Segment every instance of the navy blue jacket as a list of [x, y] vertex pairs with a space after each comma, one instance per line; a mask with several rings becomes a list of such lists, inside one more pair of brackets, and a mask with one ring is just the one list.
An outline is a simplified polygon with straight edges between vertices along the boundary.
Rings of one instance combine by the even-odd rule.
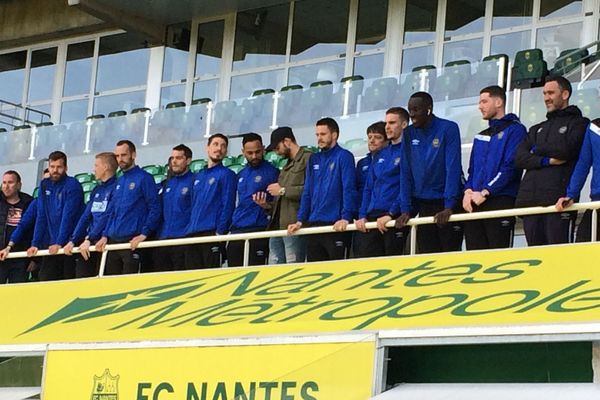
[[514, 161], [516, 151], [519, 145], [527, 137], [527, 130], [516, 115], [511, 113], [506, 115], [501, 119], [490, 120], [488, 129], [475, 136], [471, 153], [468, 172], [468, 178], [465, 185], [465, 190], [470, 189], [474, 191], [488, 190], [491, 196], [505, 196], [516, 197], [518, 192], [522, 170], [516, 167]]
[[573, 199], [578, 199], [581, 191], [586, 181], [591, 166], [593, 172], [590, 190], [591, 200], [596, 201], [600, 200], [600, 120], [595, 120], [589, 126], [585, 133], [584, 139], [578, 159], [567, 189], [567, 196]]
[[411, 125], [404, 131], [402, 142], [401, 177], [400, 202], [402, 212], [413, 212], [413, 199], [433, 200], [444, 199], [444, 208], [453, 208], [462, 196], [462, 175], [460, 135], [458, 125], [454, 122], [433, 116], [431, 123], [423, 129], [417, 128]]
[[[257, 167], [247, 166], [239, 172], [238, 176], [237, 191], [238, 203], [233, 214], [232, 221], [231, 232], [236, 232], [252, 230], [261, 230], [266, 228], [269, 221], [267, 212], [253, 201], [252, 195], [258, 192], [265, 192], [268, 185], [277, 182], [279, 173], [278, 169], [272, 166], [272, 164], [263, 160]], [[272, 202], [272, 197], [267, 199]]]
[[95, 188], [90, 195], [90, 199], [70, 239], [76, 245], [80, 244], [88, 236], [91, 243], [94, 243], [101, 238], [108, 221], [108, 205], [112, 197], [116, 184], [117, 178], [114, 176]]
[[221, 235], [226, 233], [231, 225], [232, 214], [235, 207], [236, 193], [236, 174], [228, 168], [219, 163], [211, 168], [206, 168], [198, 172], [195, 176], [193, 184], [192, 199], [192, 211], [189, 223], [186, 228], [186, 234], [191, 235], [203, 232], [215, 232]]
[[75, 178], [68, 176], [64, 176], [55, 182], [48, 178], [44, 179], [40, 184], [39, 194], [37, 204], [37, 213], [32, 244], [33, 247], [42, 248], [44, 245], [44, 238], [48, 238], [48, 245], [60, 245], [61, 247], [68, 243], [69, 239], [84, 208], [83, 193], [81, 185]]
[[112, 199], [108, 206], [108, 216], [109, 220], [102, 235], [118, 242], [125, 242], [140, 234], [149, 236], [156, 231], [160, 222], [161, 214], [160, 200], [153, 177], [138, 166], [134, 167], [124, 172], [122, 176], [117, 179]]
[[373, 156], [373, 159], [362, 196], [361, 207], [359, 213], [359, 218], [378, 217], [388, 213], [395, 217], [400, 211], [399, 197], [400, 187], [400, 168], [402, 151], [401, 146], [401, 142], [397, 144], [390, 144]]
[[356, 179], [358, 198], [359, 201], [358, 208], [360, 210], [362, 204], [361, 204], [363, 193], [367, 178], [370, 168], [372, 160], [372, 154], [370, 153], [363, 158], [358, 161], [356, 165]]
[[[22, 243], [21, 242], [33, 233], [37, 215], [37, 209], [38, 199], [34, 198], [31, 202], [22, 216], [20, 221], [18, 225], [11, 235], [10, 240], [11, 241], [16, 244], [21, 244], [29, 246], [30, 243]], [[48, 247], [49, 238], [48, 238], [47, 231], [45, 235], [41, 240], [38, 247], [43, 249]]]
[[298, 213], [298, 221], [302, 222], [331, 224], [341, 219], [351, 221], [357, 213], [358, 195], [356, 189], [356, 181], [354, 159], [352, 153], [336, 144], [333, 148], [313, 154], [310, 158], [306, 168], [305, 184]]
[[192, 189], [194, 178], [193, 173], [189, 170], [181, 175], [175, 175], [168, 179], [165, 184], [161, 189], [162, 203], [162, 224], [159, 235], [159, 239], [165, 239], [183, 237], [185, 234], [185, 230], [190, 218], [192, 209]]

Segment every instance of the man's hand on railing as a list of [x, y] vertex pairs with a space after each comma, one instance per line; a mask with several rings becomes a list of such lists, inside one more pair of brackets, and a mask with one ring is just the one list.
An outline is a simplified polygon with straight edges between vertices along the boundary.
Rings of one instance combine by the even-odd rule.
[[146, 235], [141, 234], [136, 236], [130, 240], [131, 249], [134, 250], [136, 249], [139, 244], [140, 243], [147, 239]]
[[391, 215], [385, 215], [380, 217], [377, 220], [377, 228], [382, 234], [386, 232], [387, 232], [388, 229], [385, 225], [393, 219]]
[[365, 225], [367, 221], [365, 218], [360, 218], [362, 219], [355, 220], [355, 225], [357, 230], [364, 233], [365, 232], [367, 232], [366, 226]]
[[470, 213], [473, 212], [472, 201], [472, 195], [473, 191], [471, 189], [467, 189], [464, 193], [462, 204], [464, 210]]
[[287, 231], [289, 236], [290, 235], [291, 235], [300, 229], [302, 225], [302, 222], [299, 221], [295, 223], [288, 225]]
[[395, 226], [397, 229], [401, 229], [405, 227], [410, 219], [411, 218], [410, 213], [403, 213], [396, 219]]
[[95, 245], [96, 250], [100, 252], [103, 252], [108, 241], [108, 239], [107, 237], [103, 237], [97, 241]]
[[434, 222], [439, 226], [441, 226], [447, 224], [452, 214], [452, 209], [448, 208], [447, 208], [443, 210], [434, 215]]
[[52, 245], [50, 245], [48, 249], [49, 255], [56, 255], [60, 249], [61, 247], [60, 245], [56, 244]]
[[34, 257], [37, 253], [39, 248], [32, 246], [31, 247], [27, 249], [27, 253], [28, 257]]
[[574, 200], [568, 197], [562, 197], [560, 198], [559, 198], [555, 205], [555, 208], [559, 211], [563, 211], [564, 209], [569, 207], [574, 204]]
[[0, 261], [4, 261], [7, 257], [10, 252], [11, 249], [8, 245], [7, 247], [0, 251]]
[[79, 249], [80, 253], [83, 258], [83, 259], [87, 261], [90, 257], [90, 253], [89, 249], [91, 244], [89, 240], [87, 238], [79, 247]]
[[336, 221], [333, 226], [333, 229], [338, 232], [342, 232], [346, 230], [347, 227], [349, 222], [348, 221], [344, 219], [339, 219], [341, 220]]
[[73, 254], [72, 252], [75, 246], [73, 242], [71, 241], [70, 240], [63, 248], [65, 256], [66, 255], [70, 256]]

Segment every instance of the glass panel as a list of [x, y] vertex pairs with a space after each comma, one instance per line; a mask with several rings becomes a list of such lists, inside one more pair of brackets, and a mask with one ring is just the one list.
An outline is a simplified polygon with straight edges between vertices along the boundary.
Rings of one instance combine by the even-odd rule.
[[532, 22], [533, 4], [533, 0], [503, 0], [501, 1], [494, 1], [493, 14], [492, 28], [497, 29], [528, 24]]
[[241, 12], [237, 13], [233, 69], [235, 71], [256, 67], [271, 65], [285, 62], [289, 15], [289, 3], [270, 7]]
[[108, 115], [109, 112], [123, 110], [129, 112], [135, 108], [144, 107], [145, 91], [136, 91], [121, 94], [97, 97], [95, 98], [94, 105], [94, 114], [101, 114]]
[[61, 123], [64, 123], [83, 120], [87, 117], [88, 101], [87, 99], [84, 100], [66, 101], [62, 103], [61, 113], [61, 117], [60, 119]]
[[195, 73], [195, 77], [207, 75], [218, 75], [220, 71], [222, 54], [224, 21], [222, 20], [207, 23], [199, 24], [198, 28], [197, 49]]
[[345, 62], [342, 60], [323, 63], [313, 64], [290, 68], [289, 72], [288, 85], [300, 84], [305, 88], [309, 87], [311, 83], [322, 81], [330, 81], [333, 83], [339, 82], [344, 76], [344, 70]]
[[193, 95], [193, 99], [208, 98], [216, 102], [217, 98], [218, 84], [218, 79], [213, 79], [215, 80], [199, 81], [194, 84]]
[[383, 73], [384, 54], [377, 54], [368, 56], [355, 57], [354, 62], [354, 75], [360, 75], [367, 79], [372, 78], [381, 77]]
[[85, 148], [85, 142], [87, 127], [84, 121], [77, 121], [71, 123], [39, 128], [37, 134], [34, 155], [37, 159], [47, 157], [50, 152], [57, 150], [63, 151], [70, 156], [75, 155], [82, 154]]
[[356, 38], [356, 50], [361, 51], [373, 48], [380, 48], [385, 45], [388, 5], [388, 0], [361, 0], [359, 4], [358, 15]]
[[251, 96], [255, 90], [266, 89], [270, 89], [277, 90], [285, 85], [284, 78], [284, 70], [276, 70], [274, 71], [270, 71], [252, 74], [236, 76], [232, 77], [230, 98], [233, 99], [246, 98]]
[[89, 93], [94, 49], [95, 44], [92, 40], [88, 42], [79, 43], [69, 45], [67, 51], [67, 55], [65, 77], [63, 92], [64, 97]]
[[531, 33], [530, 29], [525, 31], [517, 32], [493, 36], [491, 42], [491, 54], [505, 54], [509, 56], [510, 60], [514, 60], [516, 53], [521, 50], [526, 49], [531, 47]]
[[140, 85], [145, 85], [147, 80], [149, 57], [149, 50], [145, 41], [136, 35], [125, 33], [100, 38], [100, 43], [96, 91], [101, 92], [114, 89]]
[[434, 40], [435, 38], [437, 11], [437, 0], [407, 0], [406, 9], [405, 26], [404, 43], [408, 44], [416, 42]]
[[472, 63], [480, 61], [482, 57], [482, 53], [483, 39], [475, 39], [462, 41], [450, 42], [444, 44], [443, 62], [444, 66], [448, 62], [459, 60], [467, 60]]
[[169, 26], [168, 29], [170, 41], [165, 49], [165, 53], [162, 78], [163, 82], [186, 79], [190, 41], [190, 22], [178, 24]]
[[425, 65], [429, 65], [433, 64], [434, 56], [434, 51], [433, 46], [425, 46], [421, 47], [406, 49], [403, 51], [402, 64], [402, 73], [407, 73], [411, 72], [414, 67]]
[[52, 95], [56, 65], [57, 47], [46, 49], [33, 51], [31, 58], [31, 66], [29, 88], [28, 102], [51, 99]]
[[25, 51], [5, 54], [0, 55], [0, 83], [1, 93], [0, 98], [3, 100], [20, 104], [22, 100], [24, 77], [24, 69], [26, 64], [27, 52]]
[[581, 15], [582, 11], [582, 0], [541, 0], [540, 17], [543, 18], [552, 18], [569, 16], [576, 15]]
[[446, 37], [464, 34], [482, 32], [484, 27], [484, 22], [485, 6], [486, 0], [447, 0], [445, 32]]
[[184, 101], [185, 93], [185, 85], [178, 85], [174, 86], [162, 87], [161, 92], [160, 107], [165, 107], [168, 103], [180, 101]]
[[306, 0], [295, 3], [291, 53], [293, 61], [336, 55], [345, 53], [349, 10], [349, 0], [331, 0], [327, 1], [317, 0]]
[[561, 51], [571, 49], [579, 48], [581, 45], [581, 39], [580, 41], [582, 27], [582, 23], [575, 23], [573, 24], [568, 24], [539, 29], [537, 33], [536, 47], [542, 49], [544, 56], [544, 60], [548, 63], [548, 68], [552, 68]]

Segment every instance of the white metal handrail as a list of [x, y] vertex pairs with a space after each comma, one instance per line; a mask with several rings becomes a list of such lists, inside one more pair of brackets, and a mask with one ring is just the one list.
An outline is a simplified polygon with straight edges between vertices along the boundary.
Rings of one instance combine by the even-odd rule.
[[[211, 236], [193, 237], [162, 240], [144, 241], [139, 244], [137, 248], [151, 248], [208, 243], [212, 243], [244, 240], [244, 266], [248, 265], [249, 253], [249, 240], [276, 237], [283, 237], [288, 236], [287, 230], [276, 230], [272, 231], [264, 231]], [[555, 213], [560, 212], [553, 206], [545, 207], [532, 207], [458, 214], [453, 214], [448, 222], [470, 221], [483, 219], [524, 216]], [[416, 254], [416, 232], [417, 226], [435, 223], [433, 217], [410, 218], [407, 225], [411, 227], [410, 244], [410, 255]], [[130, 243], [106, 244], [101, 261], [99, 276], [103, 276], [104, 268], [108, 251], [125, 250], [130, 249]], [[326, 226], [302, 228], [293, 235], [309, 235], [333, 232], [333, 225]], [[561, 212], [565, 212], [600, 209], [600, 201], [595, 202], [577, 203]], [[597, 224], [597, 213], [592, 213], [591, 229], [591, 241], [597, 241], [597, 232], [595, 228]], [[9, 253], [8, 258], [28, 258], [26, 251]], [[367, 222], [366, 229], [377, 229], [376, 222]], [[40, 250], [35, 256], [49, 256], [49, 250]], [[348, 224], [346, 231], [356, 231], [356, 224]], [[395, 221], [389, 221], [386, 227], [394, 227]], [[97, 252], [94, 246], [90, 246], [90, 252]], [[64, 254], [63, 248], [54, 255]], [[75, 248], [72, 253], [79, 253], [79, 249]]]

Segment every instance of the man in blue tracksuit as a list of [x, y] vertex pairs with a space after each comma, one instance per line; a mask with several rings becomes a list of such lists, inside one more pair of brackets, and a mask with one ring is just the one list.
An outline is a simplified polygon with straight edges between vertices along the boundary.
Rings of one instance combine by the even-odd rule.
[[[471, 153], [468, 172], [468, 177], [465, 187], [462, 204], [466, 212], [488, 211], [513, 208], [518, 191], [522, 173], [521, 169], [516, 168], [514, 161], [516, 151], [521, 142], [526, 139], [527, 131], [515, 114], [505, 114], [506, 95], [504, 89], [498, 86], [489, 86], [480, 91], [479, 109], [484, 120], [488, 121], [489, 127], [475, 136]], [[465, 234], [466, 248], [470, 250], [479, 249], [506, 248], [511, 246], [515, 221], [515, 217], [507, 217], [482, 220], [469, 221], [465, 223]]]
[[[566, 196], [559, 198], [556, 204], [556, 208], [560, 211], [578, 201], [582, 189], [586, 181], [591, 167], [593, 171], [590, 189], [591, 201], [600, 201], [600, 119], [595, 119], [588, 127], [585, 134], [579, 157], [567, 188]], [[576, 242], [587, 242], [591, 240], [591, 224], [592, 210], [586, 210], [580, 224], [577, 229]], [[600, 220], [599, 218], [597, 228], [600, 227]]]
[[401, 214], [396, 221], [396, 227], [403, 228], [410, 218], [417, 215], [421, 217], [433, 216], [436, 224], [419, 226], [417, 230], [417, 242], [420, 254], [461, 250], [463, 231], [461, 223], [448, 223], [450, 216], [456, 210], [462, 196], [462, 176], [460, 135], [458, 125], [451, 121], [439, 118], [433, 114], [433, 99], [427, 92], [417, 92], [410, 97], [408, 109], [412, 123], [404, 132], [402, 143], [400, 200]]
[[[372, 164], [362, 196], [361, 206], [359, 210], [359, 219], [355, 222], [359, 231], [361, 247], [359, 257], [371, 257], [387, 255], [399, 255], [403, 254], [406, 238], [409, 232], [408, 226], [400, 229], [386, 227], [385, 225], [400, 214], [399, 194], [400, 188], [400, 182], [401, 144], [403, 131], [408, 126], [409, 116], [408, 112], [403, 107], [393, 107], [386, 111], [386, 136], [391, 143], [378, 153], [374, 154]], [[368, 221], [377, 221], [377, 229], [367, 230], [364, 224]]]
[[55, 151], [48, 156], [48, 166], [50, 177], [41, 181], [37, 206], [37, 213], [33, 239], [31, 247], [26, 251], [31, 258], [36, 255], [39, 248], [45, 247], [45, 237], [49, 238], [48, 249], [51, 256], [44, 258], [39, 274], [39, 279], [43, 281], [48, 280], [55, 280], [71, 278], [75, 276], [74, 260], [72, 256], [55, 255], [61, 247], [67, 244], [84, 207], [82, 187], [77, 180], [67, 175], [67, 157], [63, 152]]
[[[223, 235], [229, 231], [233, 212], [235, 207], [237, 179], [235, 173], [222, 165], [222, 160], [227, 155], [228, 139], [223, 134], [217, 133], [209, 137], [207, 147], [208, 167], [195, 174], [192, 191], [192, 213], [185, 232], [188, 237]], [[219, 242], [193, 245], [188, 246], [185, 257], [186, 267], [191, 269], [204, 268], [220, 268], [222, 264], [223, 243]]]
[[107, 209], [112, 197], [116, 182], [115, 176], [118, 165], [115, 155], [109, 152], [104, 152], [96, 155], [94, 168], [96, 179], [102, 183], [94, 189], [90, 195], [90, 199], [71, 237], [69, 242], [64, 248], [65, 254], [71, 255], [73, 248], [79, 246], [80, 253], [76, 258], [76, 277], [79, 278], [97, 276], [101, 254], [97, 252], [91, 253], [89, 251], [90, 246], [101, 238], [108, 221], [108, 217]]
[[339, 127], [336, 121], [331, 118], [324, 118], [316, 122], [317, 143], [321, 151], [311, 156], [307, 165], [304, 190], [301, 199], [297, 222], [288, 226], [288, 233], [292, 234], [304, 226], [315, 226], [332, 225], [337, 233], [312, 235], [307, 238], [307, 261], [323, 261], [341, 259], [345, 258], [350, 244], [350, 237], [345, 231], [348, 224], [355, 217], [357, 210], [358, 196], [356, 190], [356, 182], [354, 157], [349, 151], [340, 147], [337, 143], [339, 136]]
[[[193, 155], [192, 150], [184, 144], [173, 147], [169, 162], [170, 176], [159, 191], [162, 199], [162, 221], [158, 236], [160, 240], [179, 238], [185, 236], [185, 230], [191, 214], [192, 206], [192, 189], [194, 177], [189, 168]], [[186, 268], [185, 257], [186, 246], [169, 246], [154, 248], [154, 267], [156, 271], [163, 271], [182, 270]]]
[[[266, 193], [267, 187], [278, 180], [279, 170], [263, 159], [264, 148], [261, 136], [255, 133], [249, 133], [244, 135], [242, 142], [242, 151], [248, 163], [246, 167], [238, 173], [237, 190], [238, 202], [232, 217], [231, 233], [238, 233], [258, 231], [263, 231], [267, 228], [269, 221], [269, 211], [257, 204], [256, 199], [260, 203], [261, 197], [269, 203], [274, 199]], [[269, 252], [269, 238], [249, 240], [249, 265], [265, 265], [268, 258]], [[227, 257], [229, 266], [242, 266], [244, 254], [244, 241], [230, 241], [227, 246]]]
[[[367, 136], [369, 153], [363, 158], [358, 161], [356, 167], [356, 177], [358, 201], [357, 207], [360, 211], [362, 200], [363, 192], [367, 178], [369, 174], [373, 156], [389, 144], [386, 134], [386, 124], [383, 120], [370, 125], [367, 129]], [[364, 257], [362, 249], [363, 245], [362, 240], [365, 236], [362, 232], [357, 231], [353, 233], [353, 242], [352, 247], [354, 257]]]
[[135, 164], [136, 154], [136, 149], [134, 144], [128, 140], [120, 140], [116, 146], [115, 153], [119, 166], [123, 173], [117, 180], [112, 199], [108, 204], [108, 222], [101, 238], [96, 244], [96, 249], [103, 251], [106, 243], [117, 243], [130, 242], [130, 249], [108, 252], [105, 270], [106, 275], [139, 273], [140, 267], [140, 252], [137, 248], [139, 244], [156, 231], [160, 222], [161, 212], [160, 200], [153, 177], [148, 173]]

